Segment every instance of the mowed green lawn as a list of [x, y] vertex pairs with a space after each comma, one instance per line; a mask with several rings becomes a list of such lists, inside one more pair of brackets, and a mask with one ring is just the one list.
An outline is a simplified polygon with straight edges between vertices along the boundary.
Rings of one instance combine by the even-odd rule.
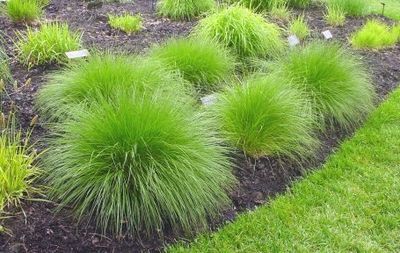
[[370, 4], [370, 9], [372, 13], [376, 13], [381, 14], [382, 12], [382, 2], [385, 3], [385, 10], [384, 14], [389, 17], [393, 19], [400, 20], [400, 0], [364, 0], [369, 2]]
[[255, 211], [241, 215], [235, 222], [223, 227], [219, 232], [200, 236], [189, 248], [179, 245], [170, 248], [169, 252], [400, 252], [400, 88], [392, 96], [374, 112], [364, 127], [357, 132], [354, 137], [343, 144], [338, 152], [329, 159], [325, 166], [294, 185], [289, 192], [275, 199], [268, 205], [261, 207]]

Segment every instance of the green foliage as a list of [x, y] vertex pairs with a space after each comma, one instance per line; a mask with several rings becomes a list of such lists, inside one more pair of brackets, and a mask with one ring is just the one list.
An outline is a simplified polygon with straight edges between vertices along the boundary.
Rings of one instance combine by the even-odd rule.
[[81, 35], [70, 31], [67, 24], [53, 23], [45, 23], [38, 30], [28, 27], [25, 33], [19, 32], [17, 35], [18, 39], [16, 43], [19, 58], [22, 63], [30, 67], [43, 64], [56, 63], [63, 63], [67, 60], [64, 52], [73, 51], [79, 49], [81, 40]]
[[268, 11], [277, 6], [284, 6], [286, 2], [286, 0], [230, 0], [229, 3], [236, 4], [234, 3], [240, 4], [250, 9], [252, 9], [258, 11]]
[[302, 15], [300, 16], [299, 16], [289, 24], [289, 29], [290, 33], [296, 35], [300, 40], [304, 39], [309, 36], [310, 32], [310, 30], [307, 23], [304, 19], [304, 16]]
[[230, 202], [226, 192], [235, 181], [231, 172], [226, 148], [222, 146], [211, 127], [209, 120], [194, 112], [192, 107], [181, 103], [172, 96], [148, 96], [129, 95], [130, 91], [123, 90], [113, 101], [99, 101], [88, 109], [75, 107], [74, 118], [62, 123], [56, 131], [56, 137], [50, 141], [51, 147], [43, 160], [48, 172], [47, 182], [51, 187], [50, 197], [60, 201], [61, 207], [72, 207], [78, 218], [86, 217], [96, 222], [102, 231], [110, 231], [116, 234], [146, 232], [150, 235], [156, 233], [161, 234], [165, 227], [190, 233], [207, 228], [207, 218], [215, 215]]
[[159, 14], [170, 18], [176, 20], [190, 20], [199, 15], [203, 13], [207, 12], [211, 10], [215, 7], [215, 0], [178, 0], [180, 1], [174, 0], [160, 0], [157, 5], [157, 9]]
[[328, 4], [327, 8], [327, 12], [325, 14], [325, 19], [328, 24], [336, 27], [344, 25], [346, 18], [345, 12], [340, 8], [336, 6], [329, 6]]
[[151, 53], [152, 57], [161, 61], [171, 68], [180, 72], [185, 79], [193, 84], [200, 90], [209, 90], [215, 87], [218, 83], [220, 81], [232, 74], [235, 66], [235, 60], [226, 49], [215, 43], [206, 40], [190, 39], [172, 39], [162, 46], [154, 48]]
[[143, 29], [143, 20], [141, 16], [139, 14], [137, 15], [123, 14], [125, 15], [118, 16], [114, 15], [110, 15], [108, 16], [109, 20], [108, 22], [111, 27], [117, 29], [121, 30], [129, 34], [137, 32]]
[[[8, 64], [8, 60], [9, 60], [7, 55], [1, 46], [0, 44], [0, 82], [4, 82], [7, 81], [11, 79], [11, 76]], [[2, 91], [0, 87], [0, 89], [0, 94]], [[1, 39], [0, 37], [0, 41], [1, 43]]]
[[8, 0], [7, 3], [6, 10], [7, 14], [13, 22], [31, 22], [37, 19], [41, 16], [42, 12], [42, 7], [39, 1], [37, 0]]
[[328, 8], [332, 8], [335, 10], [343, 12], [346, 16], [362, 16], [366, 14], [367, 14], [369, 5], [367, 1], [363, 0], [328, 0], [327, 2]]
[[20, 200], [27, 196], [31, 193], [37, 191], [32, 186], [33, 180], [37, 177], [39, 170], [35, 165], [37, 155], [28, 144], [29, 136], [23, 138], [22, 132], [16, 129], [15, 124], [11, 115], [9, 120], [5, 120], [3, 113], [0, 116], [0, 213], [4, 211], [4, 208], [10, 205], [16, 206], [20, 204]]
[[291, 13], [286, 4], [282, 4], [280, 5], [276, 5], [272, 6], [268, 13], [269, 16], [275, 19], [284, 20], [282, 21], [287, 21], [290, 19]]
[[360, 123], [373, 107], [375, 93], [368, 72], [360, 61], [358, 57], [354, 55], [337, 44], [328, 44], [321, 42], [315, 42], [303, 48], [290, 51], [288, 55], [280, 59], [274, 64], [271, 65], [278, 74], [293, 81], [296, 86], [304, 90], [312, 103], [322, 128], [324, 122], [330, 125], [337, 123], [340, 127], [350, 128]]
[[292, 6], [301, 8], [305, 8], [309, 6], [311, 4], [312, 0], [288, 0], [289, 5]]
[[278, 27], [273, 24], [266, 22], [262, 16], [254, 13], [249, 9], [239, 6], [232, 6], [222, 9], [201, 20], [195, 28], [195, 34], [199, 40], [207, 39], [216, 41], [228, 48], [232, 49], [233, 52], [242, 57], [265, 56], [271, 56], [276, 54], [281, 51], [283, 47], [283, 43], [280, 37], [280, 31]]
[[148, 93], [154, 90], [160, 90], [174, 92], [180, 100], [185, 97], [184, 83], [182, 79], [176, 74], [163, 68], [158, 62], [132, 56], [116, 55], [106, 54], [104, 55], [93, 55], [88, 60], [77, 65], [73, 65], [59, 72], [56, 72], [50, 75], [48, 83], [39, 90], [37, 100], [38, 107], [47, 117], [59, 119], [70, 113], [70, 108], [80, 103], [89, 104], [101, 98], [112, 99], [116, 91], [123, 90], [134, 89], [143, 93]]
[[310, 104], [298, 90], [292, 86], [290, 86], [286, 80], [277, 78], [272, 76], [261, 76], [259, 77], [254, 77], [242, 85], [234, 86], [218, 97], [218, 101], [215, 107], [215, 113], [219, 121], [222, 133], [231, 144], [241, 149], [247, 154], [254, 157], [269, 156], [276, 156], [301, 157], [309, 154], [316, 142], [313, 136], [313, 130], [314, 124]]
[[351, 38], [351, 43], [354, 47], [358, 48], [362, 48], [381, 49], [387, 47], [394, 46], [398, 40], [398, 31], [396, 31], [396, 28], [391, 29], [385, 24], [377, 20], [369, 20], [361, 29], [353, 34]]

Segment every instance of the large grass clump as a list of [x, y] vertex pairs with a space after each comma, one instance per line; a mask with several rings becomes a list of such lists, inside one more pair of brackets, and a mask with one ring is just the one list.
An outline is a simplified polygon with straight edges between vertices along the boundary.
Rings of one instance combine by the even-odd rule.
[[39, 109], [48, 117], [61, 119], [69, 114], [71, 107], [80, 104], [89, 104], [101, 98], [112, 100], [115, 92], [122, 89], [127, 90], [130, 88], [134, 89], [138, 92], [149, 93], [162, 91], [175, 93], [180, 100], [185, 96], [186, 87], [181, 77], [177, 74], [164, 68], [161, 63], [135, 56], [113, 55], [108, 53], [103, 55], [94, 55], [89, 58], [88, 61], [70, 66], [63, 70], [50, 75], [48, 83], [42, 87], [39, 92], [37, 101]]
[[210, 121], [198, 114], [193, 112], [192, 107], [181, 103], [171, 96], [145, 96], [129, 95], [131, 91], [122, 90], [120, 95], [111, 101], [99, 101], [89, 108], [75, 108], [74, 117], [62, 123], [55, 139], [51, 139], [51, 147], [44, 158], [44, 163], [48, 171], [47, 181], [51, 188], [50, 196], [60, 202], [60, 207], [72, 207], [78, 218], [86, 218], [95, 222], [102, 231], [109, 231], [119, 235], [127, 233], [134, 235], [138, 232], [147, 232], [149, 235], [162, 232], [165, 228], [191, 233], [207, 227], [207, 218], [215, 215], [230, 202], [226, 192], [234, 182], [226, 154], [227, 150], [221, 144], [211, 127]]
[[199, 40], [207, 39], [216, 41], [226, 47], [231, 49], [234, 53], [242, 57], [251, 57], [274, 56], [282, 50], [283, 45], [279, 28], [273, 24], [267, 23], [261, 15], [253, 13], [252, 11], [244, 7], [235, 5], [222, 9], [215, 13], [201, 20], [195, 28], [194, 32], [197, 36]]
[[206, 40], [188, 39], [171, 39], [162, 46], [153, 48], [150, 56], [161, 61], [171, 68], [180, 72], [185, 79], [195, 85], [198, 90], [205, 91], [212, 89], [222, 80], [232, 74], [235, 67], [235, 60], [231, 55], [229, 51], [215, 43]]
[[143, 21], [142, 17], [138, 14], [136, 15], [125, 14], [121, 15], [110, 15], [108, 16], [109, 20], [108, 22], [111, 27], [117, 29], [121, 30], [128, 34], [130, 34], [138, 32], [143, 29]]
[[28, 137], [23, 138], [22, 132], [16, 129], [15, 123], [10, 120], [6, 120], [3, 113], [0, 116], [0, 215], [7, 206], [15, 206], [19, 205], [21, 200], [37, 190], [32, 187], [33, 180], [38, 176], [39, 170], [36, 166], [37, 153], [35, 153], [28, 143], [29, 139]]
[[25, 33], [18, 33], [18, 39], [16, 43], [19, 58], [21, 62], [29, 67], [45, 64], [56, 63], [63, 63], [67, 60], [64, 52], [73, 51], [79, 49], [81, 41], [81, 36], [79, 33], [71, 32], [67, 24], [55, 23], [47, 23], [42, 25], [38, 30], [28, 27]]
[[367, 14], [369, 5], [368, 1], [364, 0], [328, 0], [327, 3], [328, 9], [339, 11], [340, 11], [346, 15], [344, 16], [362, 16]]
[[168, 17], [175, 20], [190, 20], [196, 17], [201, 14], [209, 11], [213, 9], [216, 4], [214, 0], [160, 0], [157, 5], [158, 12], [160, 15]]
[[31, 22], [37, 19], [41, 16], [42, 12], [42, 6], [39, 0], [7, 0], [5, 9], [7, 14], [13, 22]]
[[301, 92], [289, 84], [286, 80], [277, 78], [272, 76], [258, 76], [252, 78], [242, 85], [235, 86], [230, 88], [219, 96], [217, 104], [215, 106], [215, 114], [218, 119], [221, 131], [230, 144], [242, 150], [248, 155], [255, 157], [268, 156], [284, 156], [294, 158], [300, 158], [309, 154], [316, 142], [313, 135], [314, 120], [309, 102]]
[[380, 49], [393, 46], [397, 43], [399, 37], [398, 32], [395, 28], [391, 29], [385, 24], [377, 20], [369, 20], [361, 29], [353, 34], [351, 38], [351, 44], [356, 48], [361, 48]]
[[280, 59], [272, 65], [276, 72], [292, 81], [298, 87], [303, 90], [308, 97], [313, 102], [315, 111], [322, 127], [327, 123], [330, 125], [337, 124], [342, 127], [346, 128], [355, 126], [362, 121], [367, 113], [373, 108], [373, 104], [375, 92], [371, 83], [369, 74], [357, 56], [346, 50], [337, 44], [328, 44], [321, 42], [315, 42], [305, 47], [290, 51], [287, 56]]

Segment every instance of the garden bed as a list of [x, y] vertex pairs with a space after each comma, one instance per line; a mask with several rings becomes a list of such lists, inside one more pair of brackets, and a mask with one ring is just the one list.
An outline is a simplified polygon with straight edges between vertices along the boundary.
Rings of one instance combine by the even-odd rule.
[[[186, 36], [197, 22], [178, 22], [159, 17], [154, 13], [152, 1], [137, 1], [132, 4], [106, 4], [99, 10], [87, 10], [85, 2], [76, 0], [67, 1], [55, 0], [46, 8], [45, 15], [46, 19], [65, 21], [75, 30], [82, 31], [84, 45], [102, 50], [121, 51], [143, 53], [152, 43], [159, 43], [173, 36]], [[23, 203], [23, 212], [19, 212], [5, 221], [4, 225], [12, 235], [0, 234], [1, 249], [5, 251], [50, 252], [137, 252], [145, 250], [153, 251], [162, 250], [165, 245], [178, 239], [185, 239], [167, 232], [162, 239], [156, 235], [151, 239], [126, 238], [115, 239], [111, 236], [100, 235], [91, 223], [76, 225], [71, 212], [65, 210], [54, 215], [55, 204], [43, 201]], [[341, 141], [354, 133], [341, 130], [332, 130], [320, 137], [323, 144], [316, 154], [316, 159], [299, 163], [264, 158], [256, 161], [246, 158], [241, 154], [233, 154], [236, 166], [234, 173], [240, 183], [230, 194], [233, 204], [230, 209], [224, 211], [219, 218], [210, 222], [210, 227], [215, 228], [234, 219], [238, 213], [265, 203], [277, 194], [285, 191], [292, 181], [300, 177], [304, 171], [319, 167], [336, 148]], [[7, 87], [7, 94], [2, 101], [3, 111], [8, 111], [15, 105], [19, 121], [24, 129], [28, 129], [32, 120], [38, 113], [33, 105], [36, 92], [46, 80], [46, 74], [60, 67], [55, 65], [36, 67], [28, 70], [17, 61], [12, 43], [15, 31], [24, 30], [24, 26], [12, 24], [6, 17], [0, 17], [0, 29], [6, 33], [6, 50], [11, 59], [11, 71], [19, 86], [16, 91], [11, 85]], [[373, 76], [373, 82], [381, 102], [400, 82], [400, 45], [392, 48], [378, 51], [360, 51], [363, 58]], [[328, 27], [323, 19], [323, 9], [315, 7], [305, 10], [305, 17], [312, 30], [312, 38], [320, 37], [320, 32], [330, 28], [335, 39], [347, 44], [349, 35], [362, 26], [368, 18], [349, 18], [343, 28]], [[129, 35], [112, 30], [107, 23], [107, 14], [125, 11], [143, 14], [145, 29], [137, 34]], [[39, 116], [39, 123], [35, 126], [32, 139], [38, 141], [37, 148], [42, 149], [46, 147], [46, 142], [42, 140], [46, 133], [45, 127], [41, 125]], [[374, 17], [390, 23], [391, 21], [381, 17]]]

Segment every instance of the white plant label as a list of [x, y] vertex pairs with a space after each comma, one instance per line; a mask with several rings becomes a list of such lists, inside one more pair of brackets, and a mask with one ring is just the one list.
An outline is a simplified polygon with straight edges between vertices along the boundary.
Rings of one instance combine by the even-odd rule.
[[331, 34], [330, 30], [325, 30], [327, 31], [323, 31], [322, 33], [325, 39], [328, 40], [332, 39], [333, 37], [332, 32]]
[[217, 96], [214, 94], [212, 94], [201, 98], [200, 101], [201, 99], [202, 104], [208, 106], [214, 104], [217, 100]]
[[81, 58], [90, 56], [90, 54], [88, 50], [86, 49], [82, 49], [84, 50], [73, 51], [67, 52], [65, 53], [68, 58], [71, 59]]
[[296, 46], [296, 45], [300, 44], [300, 40], [298, 39], [296, 35], [290, 35], [288, 38], [289, 45], [292, 47]]

